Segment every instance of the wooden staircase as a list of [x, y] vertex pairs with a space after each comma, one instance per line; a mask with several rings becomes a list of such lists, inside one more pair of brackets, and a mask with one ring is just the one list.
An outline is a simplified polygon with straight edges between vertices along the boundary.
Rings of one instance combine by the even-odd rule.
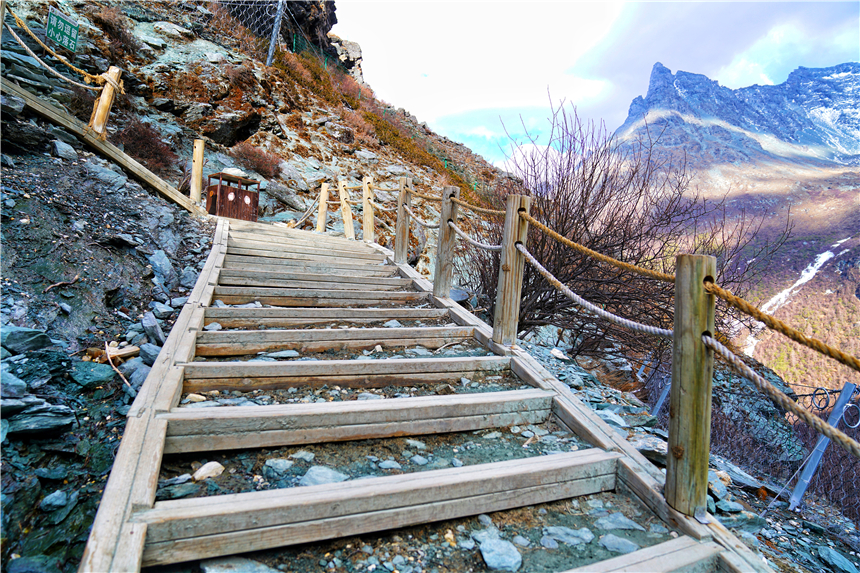
[[[575, 571], [769, 571], [762, 561], [712, 518], [704, 525], [671, 509], [661, 495], [663, 475], [524, 351], [493, 344], [491, 328], [450, 300], [432, 296], [432, 285], [408, 266], [392, 264], [392, 253], [379, 246], [263, 224], [221, 219], [216, 230], [212, 252], [193, 291], [129, 413], [127, 426], [79, 571], [121, 571], [343, 537], [555, 501], [607, 491], [627, 491], [679, 533], [678, 538]], [[549, 419], [569, 429], [594, 447], [565, 453], [319, 485], [155, 502], [163, 455], [448, 433], [543, 423]], [[515, 374], [528, 389], [359, 401], [195, 409], [178, 407], [182, 396], [191, 392], [271, 390], [323, 385], [356, 388], [405, 387], [454, 380], [483, 372]], [[391, 360], [328, 359], [258, 362], [237, 359], [262, 352], [293, 350], [308, 353], [404, 348], [419, 345], [430, 350], [470, 341], [488, 350], [483, 356], [406, 358]], [[441, 326], [381, 327], [389, 321], [445, 323]], [[228, 305], [262, 304], [253, 308], [222, 307], [216, 300]], [[216, 322], [226, 330], [206, 331], [204, 327]]]

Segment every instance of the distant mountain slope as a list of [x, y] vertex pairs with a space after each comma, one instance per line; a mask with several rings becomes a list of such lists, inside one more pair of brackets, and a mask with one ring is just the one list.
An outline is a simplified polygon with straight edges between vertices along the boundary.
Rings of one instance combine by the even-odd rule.
[[807, 163], [832, 162], [844, 165], [860, 165], [860, 63], [852, 62], [826, 68], [797, 68], [782, 85], [756, 85], [734, 90], [722, 86], [703, 75], [679, 71], [674, 74], [659, 62], [653, 68], [646, 96], [634, 99], [630, 106], [628, 117], [616, 134], [623, 139], [633, 138], [647, 122], [653, 134], [664, 129], [660, 147], [683, 149], [698, 168], [715, 163], [742, 163], [776, 159]]

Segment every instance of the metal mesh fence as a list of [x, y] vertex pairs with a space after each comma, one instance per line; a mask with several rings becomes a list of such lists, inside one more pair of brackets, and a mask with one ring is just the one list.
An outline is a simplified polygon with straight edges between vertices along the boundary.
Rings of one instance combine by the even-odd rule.
[[[746, 378], [721, 370], [715, 370], [714, 377], [711, 436], [711, 451], [726, 458], [752, 475], [762, 477], [783, 489], [779, 499], [787, 501], [819, 438], [819, 434], [801, 420], [777, 407]], [[860, 520], [860, 460], [832, 442], [824, 452], [817, 470], [811, 480], [803, 499], [817, 498], [828, 502], [850, 519]], [[798, 393], [788, 388], [774, 376], [766, 376], [799, 404], [826, 421], [833, 411], [839, 390], [809, 387]], [[649, 401], [653, 409], [659, 402], [660, 408], [656, 414], [661, 428], [668, 428], [668, 398], [660, 402], [671, 377], [669, 373], [659, 372], [648, 381]], [[837, 427], [855, 440], [860, 439], [860, 390], [855, 390], [843, 412]]]

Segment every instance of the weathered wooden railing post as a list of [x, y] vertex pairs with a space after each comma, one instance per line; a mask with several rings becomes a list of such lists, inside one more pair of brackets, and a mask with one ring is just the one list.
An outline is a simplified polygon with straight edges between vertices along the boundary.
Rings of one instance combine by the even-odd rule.
[[407, 182], [407, 178], [401, 177], [399, 180], [400, 190], [397, 207], [397, 217], [395, 230], [394, 261], [397, 264], [406, 263], [408, 251], [410, 218], [406, 210], [406, 208], [411, 206], [411, 195], [409, 191], [411, 187], [411, 181]]
[[88, 126], [103, 140], [106, 139], [106, 126], [110, 110], [115, 97], [115, 89], [114, 84], [118, 85], [123, 70], [115, 66], [110, 66], [107, 73], [107, 77], [114, 83], [105, 83], [98, 99], [92, 116]]
[[716, 260], [713, 256], [683, 254], [676, 257], [675, 304], [672, 373], [669, 413], [669, 429], [665, 497], [669, 505], [684, 514], [703, 520], [707, 510], [708, 468], [709, 463], [713, 353], [702, 341], [703, 333], [714, 334], [715, 298], [703, 289], [706, 278], [713, 280], [716, 276]]
[[460, 191], [458, 187], [449, 186], [443, 189], [441, 206], [440, 225], [438, 233], [436, 264], [433, 283], [434, 287], [433, 292], [434, 296], [441, 298], [449, 298], [453, 277], [453, 260], [456, 243], [456, 234], [448, 225], [449, 221], [456, 223], [458, 212], [458, 206], [451, 200], [452, 196], [459, 199]]
[[348, 202], [349, 198], [345, 183], [343, 181], [339, 181], [338, 186], [338, 191], [340, 199], [342, 218], [343, 216], [344, 231], [345, 237], [348, 239], [354, 240], [355, 238], [352, 213], [351, 208]]
[[192, 168], [190, 186], [190, 200], [196, 204], [200, 204], [201, 200], [203, 179], [203, 170], [205, 143], [203, 139], [195, 139], [193, 145]]
[[329, 184], [324, 182], [321, 186], [319, 201], [317, 221], [315, 231], [319, 233], [324, 233], [326, 228], [329, 191]]
[[531, 198], [519, 195], [511, 195], [507, 197], [506, 212], [493, 328], [493, 342], [507, 346], [513, 345], [516, 340], [521, 291], [525, 264], [525, 258], [516, 248], [517, 243], [527, 244], [528, 223], [519, 216], [520, 211], [529, 212]]
[[374, 210], [371, 202], [373, 197], [373, 191], [372, 189], [373, 181], [372, 177], [364, 177], [362, 184], [362, 191], [363, 213], [362, 224], [363, 240], [366, 242], [373, 242], [375, 237], [374, 228]]

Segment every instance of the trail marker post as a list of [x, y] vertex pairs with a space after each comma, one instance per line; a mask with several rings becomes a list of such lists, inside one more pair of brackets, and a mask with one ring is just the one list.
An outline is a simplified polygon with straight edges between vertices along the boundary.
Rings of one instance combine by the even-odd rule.
[[440, 298], [449, 298], [453, 279], [453, 260], [456, 243], [456, 234], [448, 225], [449, 221], [456, 223], [458, 212], [458, 205], [452, 202], [452, 198], [460, 198], [460, 188], [451, 186], [443, 188], [440, 221], [437, 244], [437, 256], [433, 288], [433, 295]]
[[519, 211], [529, 212], [531, 198], [520, 195], [509, 195], [507, 199], [506, 213], [493, 327], [493, 341], [504, 346], [512, 346], [516, 340], [521, 291], [526, 258], [515, 248], [517, 243], [525, 244], [527, 240], [528, 222], [520, 218]]

